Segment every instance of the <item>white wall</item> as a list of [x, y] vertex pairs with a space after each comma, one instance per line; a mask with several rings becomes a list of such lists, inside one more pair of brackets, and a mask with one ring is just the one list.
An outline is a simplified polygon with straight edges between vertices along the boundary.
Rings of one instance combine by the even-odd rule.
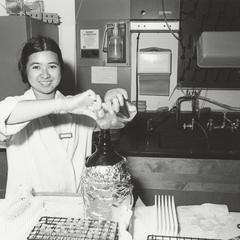
[[67, 0], [63, 1], [55, 0], [44, 0], [45, 12], [56, 13], [61, 17], [61, 23], [59, 26], [59, 44], [62, 51], [63, 57], [65, 62], [69, 64], [72, 68], [72, 69], [75, 73], [74, 67], [75, 69], [75, 61], [76, 57], [75, 56], [76, 53], [75, 48], [76, 50], [75, 43], [75, 1], [73, 0]]

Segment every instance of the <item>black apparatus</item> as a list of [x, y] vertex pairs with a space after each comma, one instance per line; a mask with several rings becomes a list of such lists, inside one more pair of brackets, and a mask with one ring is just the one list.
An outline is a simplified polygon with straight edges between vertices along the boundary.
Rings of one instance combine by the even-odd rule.
[[[110, 129], [101, 129], [99, 135], [99, 141], [96, 150], [91, 156], [87, 158], [86, 165], [86, 167], [90, 167], [100, 165], [110, 165], [112, 166], [117, 163], [123, 160], [123, 157], [114, 150], [111, 140], [111, 136]], [[122, 107], [121, 105], [119, 111], [116, 115], [123, 118], [125, 117], [129, 119], [130, 115], [128, 107], [128, 100], [124, 99], [124, 103]]]
[[96, 151], [88, 158], [87, 159], [86, 163], [86, 167], [90, 167], [102, 165], [104, 166], [108, 166], [108, 165], [112, 166], [121, 161], [122, 159], [123, 161], [123, 157], [116, 152], [113, 147], [111, 141], [110, 129], [101, 129], [99, 136], [99, 141], [96, 148]]

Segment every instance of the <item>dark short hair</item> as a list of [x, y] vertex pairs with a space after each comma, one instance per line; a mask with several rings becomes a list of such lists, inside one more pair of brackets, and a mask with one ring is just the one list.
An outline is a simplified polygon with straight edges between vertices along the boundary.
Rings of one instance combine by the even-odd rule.
[[44, 51], [51, 51], [57, 54], [60, 65], [61, 71], [63, 74], [64, 64], [61, 51], [57, 43], [52, 39], [48, 37], [41, 36], [37, 36], [30, 39], [28, 41], [24, 46], [22, 50], [20, 60], [19, 58], [18, 66], [20, 73], [22, 77], [22, 81], [27, 84], [28, 80], [26, 70], [27, 65], [29, 56], [34, 53]]

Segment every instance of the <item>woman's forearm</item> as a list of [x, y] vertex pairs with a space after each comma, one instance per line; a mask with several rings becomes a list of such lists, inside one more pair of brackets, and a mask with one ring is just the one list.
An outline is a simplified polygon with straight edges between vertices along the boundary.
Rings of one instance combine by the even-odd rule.
[[59, 101], [54, 99], [49, 99], [51, 100], [26, 100], [18, 102], [17, 104], [11, 113], [6, 122], [8, 124], [15, 124], [30, 121], [34, 119], [48, 115], [57, 111], [58, 111], [60, 102]]
[[7, 120], [7, 124], [15, 124], [25, 122], [54, 113], [69, 113], [81, 115], [82, 114], [87, 115], [95, 119], [94, 109], [98, 110], [101, 106], [101, 101], [100, 96], [96, 95], [92, 90], [88, 90], [84, 92], [74, 96], [70, 96], [61, 98], [45, 100], [24, 100], [17, 103], [17, 104], [9, 116]]

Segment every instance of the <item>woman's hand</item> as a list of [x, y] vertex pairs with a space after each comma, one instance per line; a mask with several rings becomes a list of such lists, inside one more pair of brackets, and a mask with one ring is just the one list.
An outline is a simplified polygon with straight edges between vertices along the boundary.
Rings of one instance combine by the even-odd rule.
[[[102, 110], [101, 114], [98, 114], [98, 119], [96, 120], [99, 127], [103, 129], [111, 128], [114, 129], [118, 129], [124, 127], [126, 123], [132, 120], [136, 114], [136, 108], [135, 106], [130, 104], [129, 102], [125, 101], [128, 97], [126, 90], [119, 88], [115, 88], [117, 89], [108, 90], [104, 98], [105, 102], [102, 103]], [[119, 117], [119, 113], [120, 107], [124, 105], [124, 102], [126, 102], [130, 117], [129, 118], [125, 117]]]
[[118, 113], [119, 111], [120, 106], [123, 106], [124, 104], [124, 99], [127, 99], [128, 97], [127, 91], [124, 89], [120, 88], [116, 88], [107, 91], [104, 97], [104, 101], [109, 112], [112, 113]]
[[104, 103], [102, 103], [102, 115], [98, 114], [98, 118], [96, 120], [98, 127], [102, 129], [118, 129], [124, 127], [124, 124], [122, 122], [118, 121], [118, 118], [115, 112], [111, 112], [113, 111], [108, 109], [110, 108]]
[[86, 115], [96, 120], [97, 118], [102, 116], [102, 111], [103, 113], [102, 107], [102, 103], [101, 99], [99, 95], [95, 94], [95, 92], [91, 90], [88, 90], [84, 92], [76, 95], [75, 96], [71, 96], [61, 99], [60, 104], [60, 113], [63, 112], [67, 112], [69, 113], [83, 115], [81, 114]]

